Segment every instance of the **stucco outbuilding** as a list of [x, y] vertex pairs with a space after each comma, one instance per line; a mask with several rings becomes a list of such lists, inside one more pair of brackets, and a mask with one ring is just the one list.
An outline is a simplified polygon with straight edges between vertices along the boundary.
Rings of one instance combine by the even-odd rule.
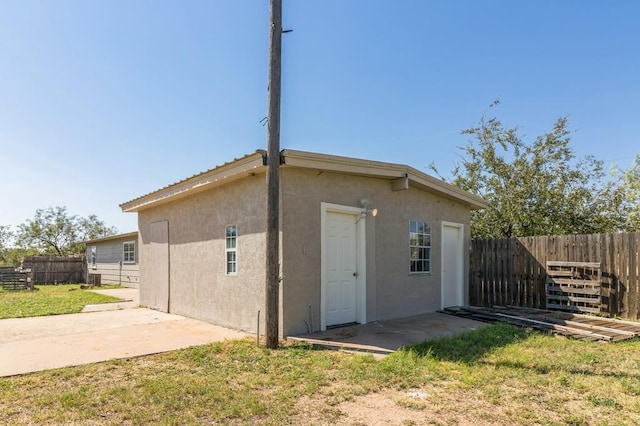
[[[281, 283], [280, 290], [280, 332], [282, 336], [321, 330], [331, 326], [404, 317], [435, 311], [443, 307], [468, 303], [468, 259], [470, 211], [487, 206], [483, 199], [405, 165], [283, 149], [281, 153], [280, 196]], [[123, 212], [138, 212], [141, 305], [249, 332], [256, 332], [260, 310], [264, 313], [265, 297], [266, 194], [266, 152], [258, 151], [122, 204]]]

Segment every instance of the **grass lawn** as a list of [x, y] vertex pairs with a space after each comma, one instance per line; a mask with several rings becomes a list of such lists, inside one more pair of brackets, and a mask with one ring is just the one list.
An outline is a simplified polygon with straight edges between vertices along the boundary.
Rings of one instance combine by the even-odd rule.
[[257, 348], [251, 339], [207, 345], [151, 356], [56, 370], [0, 380], [0, 422], [10, 424], [332, 424], [358, 425], [379, 424], [415, 425], [640, 425], [640, 343], [639, 339], [611, 344], [581, 342], [532, 332], [502, 324], [497, 324], [458, 336], [420, 344], [379, 360], [371, 356], [316, 350], [300, 344], [291, 344], [277, 350]]
[[35, 291], [5, 291], [0, 288], [0, 319], [9, 318], [17, 318], [74, 313], [80, 312], [85, 305], [106, 303], [119, 301], [120, 299], [80, 289], [80, 284], [66, 284], [62, 285], [47, 285], [37, 286]]

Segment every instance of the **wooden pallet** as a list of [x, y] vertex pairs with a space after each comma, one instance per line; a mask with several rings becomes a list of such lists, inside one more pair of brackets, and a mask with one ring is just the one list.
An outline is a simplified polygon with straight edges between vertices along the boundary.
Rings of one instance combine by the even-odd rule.
[[546, 261], [546, 305], [547, 309], [575, 312], [600, 313], [602, 304], [601, 291], [601, 271], [599, 262], [580, 262]]
[[633, 338], [640, 337], [640, 322], [625, 321], [602, 317], [547, 310], [509, 306], [495, 306], [491, 308], [479, 307], [461, 307], [447, 308], [442, 311], [449, 314], [487, 322], [506, 322], [516, 326], [532, 328], [538, 330], [547, 331], [573, 338], [590, 341], [616, 341]]
[[28, 277], [28, 273], [11, 271], [0, 271], [0, 282], [4, 290], [24, 290], [30, 288]]

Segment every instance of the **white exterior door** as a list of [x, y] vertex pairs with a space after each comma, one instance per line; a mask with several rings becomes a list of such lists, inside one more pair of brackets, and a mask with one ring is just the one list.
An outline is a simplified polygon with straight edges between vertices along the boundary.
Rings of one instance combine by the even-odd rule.
[[326, 272], [326, 326], [357, 322], [357, 289], [356, 226], [356, 216], [352, 214], [345, 214], [333, 212], [327, 212], [325, 229], [326, 235], [325, 246]]
[[442, 308], [453, 306], [462, 306], [464, 302], [463, 253], [463, 225], [454, 223], [443, 222], [442, 227]]

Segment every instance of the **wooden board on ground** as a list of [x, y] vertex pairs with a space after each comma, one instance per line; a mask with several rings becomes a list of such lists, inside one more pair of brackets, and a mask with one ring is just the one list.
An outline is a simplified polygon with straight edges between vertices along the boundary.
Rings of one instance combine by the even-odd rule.
[[631, 338], [640, 337], [640, 322], [634, 322], [573, 313], [509, 306], [495, 306], [491, 308], [479, 307], [464, 307], [446, 308], [442, 312], [450, 314], [488, 322], [505, 322], [522, 327], [528, 327], [538, 330], [550, 331], [554, 333], [582, 340], [595, 341], [617, 341]]

